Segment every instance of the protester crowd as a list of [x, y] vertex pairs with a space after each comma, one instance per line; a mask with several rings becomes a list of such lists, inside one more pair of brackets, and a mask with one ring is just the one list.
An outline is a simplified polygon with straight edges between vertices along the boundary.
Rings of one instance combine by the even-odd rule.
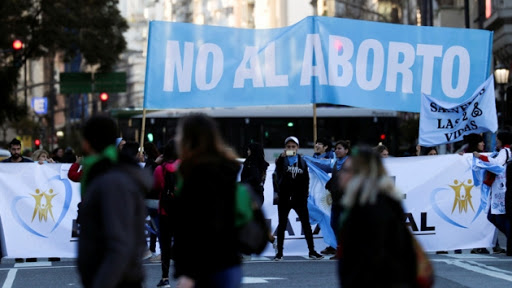
[[[57, 148], [50, 152], [41, 149], [33, 152], [30, 158], [21, 155], [21, 141], [14, 139], [8, 144], [11, 155], [4, 163], [29, 162], [43, 165], [47, 163], [72, 163], [68, 173], [69, 180], [81, 183], [81, 201], [77, 208], [80, 231], [78, 250], [78, 267], [84, 287], [142, 287], [144, 277], [143, 260], [161, 263], [161, 275], [156, 287], [170, 287], [171, 258], [177, 287], [240, 287], [242, 279], [242, 260], [241, 227], [256, 219], [254, 207], [262, 207], [264, 200], [264, 183], [272, 180], [274, 201], [277, 206], [278, 224], [275, 232], [265, 226], [264, 241], [271, 243], [276, 251], [273, 260], [282, 261], [285, 255], [285, 233], [290, 211], [294, 210], [298, 215], [309, 251], [307, 256], [313, 260], [323, 259], [325, 255], [338, 262], [338, 272], [342, 287], [419, 287], [418, 267], [425, 267], [421, 249], [403, 221], [402, 196], [395, 188], [383, 165], [383, 159], [391, 157], [388, 148], [381, 143], [374, 147], [363, 145], [352, 146], [349, 140], [332, 141], [327, 138], [317, 138], [312, 156], [299, 154], [300, 141], [295, 135], [284, 139], [282, 152], [275, 161], [275, 170], [272, 179], [266, 179], [269, 164], [265, 159], [263, 145], [249, 142], [245, 161], [241, 165], [234, 150], [226, 145], [214, 120], [203, 114], [191, 114], [180, 119], [175, 136], [159, 149], [154, 143], [145, 143], [143, 150], [137, 142], [121, 138], [115, 122], [107, 116], [93, 116], [83, 126], [81, 150], [84, 157], [75, 155], [72, 148]], [[457, 153], [472, 153], [477, 163], [475, 183], [480, 181], [489, 196], [488, 220], [509, 238], [512, 205], [507, 191], [512, 191], [512, 169], [506, 169], [511, 157], [512, 132], [499, 132], [497, 136], [496, 151], [486, 155], [483, 137], [476, 133], [465, 137], [465, 144]], [[332, 229], [337, 245], [329, 245], [319, 253], [315, 249], [308, 207], [310, 180], [308, 162], [313, 158], [330, 178], [325, 185], [332, 199], [330, 225], [321, 229]], [[512, 255], [512, 241], [507, 241], [505, 250], [497, 243], [492, 252]], [[438, 155], [436, 147], [418, 147], [415, 155]], [[486, 247], [475, 247], [470, 253], [490, 254]], [[207, 240], [202, 235], [218, 235]], [[429, 285], [432, 279], [426, 277], [423, 281]], [[155, 249], [158, 240], [160, 252]], [[149, 245], [145, 233], [149, 233]]]

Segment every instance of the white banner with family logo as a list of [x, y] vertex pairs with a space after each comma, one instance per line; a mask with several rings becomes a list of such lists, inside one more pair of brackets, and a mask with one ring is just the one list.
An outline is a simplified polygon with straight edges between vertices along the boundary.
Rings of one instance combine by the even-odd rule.
[[73, 223], [77, 214], [77, 204], [80, 200], [79, 189], [79, 184], [70, 181], [67, 177], [68, 164], [47, 164], [41, 165], [34, 163], [6, 163], [0, 165], [0, 212], [1, 224], [3, 232], [1, 237], [3, 256], [10, 258], [53, 257], [76, 257], [76, 238], [72, 231]]
[[[396, 186], [404, 195], [403, 207], [405, 211], [404, 220], [426, 251], [432, 251], [476, 248], [481, 247], [491, 247], [494, 238], [495, 228], [486, 218], [485, 206], [487, 199], [481, 198], [480, 187], [473, 186], [473, 179], [471, 167], [472, 154], [458, 155], [449, 155], [389, 158], [383, 160], [389, 175], [395, 179]], [[287, 230], [285, 234], [284, 255], [306, 255], [308, 250], [297, 215], [292, 211], [289, 216]], [[266, 216], [270, 219], [273, 233], [277, 228], [277, 206], [272, 204], [273, 190], [271, 181], [267, 180], [265, 184], [265, 194], [264, 211]], [[323, 240], [321, 232], [314, 225], [315, 248], [319, 251], [328, 246]], [[272, 163], [267, 172], [267, 179], [272, 179], [272, 173], [276, 167]], [[274, 252], [271, 246], [264, 251], [264, 255], [271, 256]], [[314, 191], [309, 194], [315, 194], [315, 198], [322, 198], [318, 193], [327, 193], [324, 188], [323, 191]], [[311, 181], [317, 181], [315, 173], [310, 169]], [[330, 195], [326, 195], [325, 200], [328, 204]]]
[[385, 165], [390, 175], [395, 177], [395, 182], [398, 189], [404, 193], [405, 221], [420, 242], [427, 251], [466, 249], [491, 246], [495, 232], [495, 228], [487, 219], [487, 214], [485, 210], [487, 199], [482, 196], [480, 186], [474, 186], [471, 165], [473, 155], [468, 153], [462, 156], [457, 154], [452, 155], [424, 156], [400, 158], [389, 158], [385, 160]]
[[[471, 169], [472, 154], [461, 155], [451, 155], [387, 158], [384, 162], [390, 176], [394, 177], [396, 185], [404, 195], [405, 222], [427, 251], [463, 249], [492, 246], [495, 230], [494, 226], [487, 221], [485, 209], [486, 199], [481, 197], [480, 187], [474, 187]], [[11, 258], [54, 257], [76, 257], [76, 234], [73, 230], [77, 204], [80, 200], [79, 184], [70, 181], [67, 177], [68, 164], [54, 164], [0, 163], [0, 217], [2, 230], [0, 240], [4, 257]], [[296, 213], [292, 210], [288, 218], [288, 223], [285, 234], [284, 255], [307, 255], [308, 250], [301, 225]], [[272, 173], [276, 167], [272, 163], [268, 170], [263, 209], [273, 231], [276, 231], [278, 222], [277, 207], [273, 203]], [[318, 252], [327, 246], [317, 225], [313, 225], [315, 246]], [[330, 202], [328, 193], [323, 198], [321, 193], [326, 193], [324, 188], [311, 193], [317, 199], [324, 199], [316, 205], [328, 205]], [[262, 255], [271, 257], [275, 253], [270, 244]], [[311, 181], [317, 181], [314, 169], [310, 169]], [[322, 206], [322, 210], [329, 210]]]

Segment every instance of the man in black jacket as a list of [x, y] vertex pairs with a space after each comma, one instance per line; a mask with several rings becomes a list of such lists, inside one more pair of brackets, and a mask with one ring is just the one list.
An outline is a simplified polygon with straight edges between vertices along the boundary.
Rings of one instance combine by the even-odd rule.
[[82, 203], [80, 207], [80, 232], [78, 250], [78, 268], [84, 287], [106, 288], [111, 287], [142, 287], [144, 276], [142, 261], [142, 255], [146, 247], [144, 228], [145, 215], [144, 194], [151, 186], [151, 176], [145, 174], [132, 157], [118, 152], [115, 146], [115, 141], [117, 134], [117, 128], [115, 123], [110, 117], [96, 116], [88, 120], [83, 130], [82, 150], [86, 156], [83, 160], [84, 172], [82, 178]]
[[278, 191], [274, 191], [277, 195], [278, 215], [279, 223], [277, 229], [277, 253], [274, 258], [275, 261], [281, 261], [283, 256], [284, 235], [288, 222], [288, 216], [291, 209], [294, 209], [299, 217], [308, 246], [310, 259], [321, 259], [324, 257], [315, 251], [311, 226], [309, 222], [309, 214], [307, 206], [307, 201], [309, 193], [309, 176], [307, 164], [297, 152], [299, 147], [299, 140], [293, 136], [285, 138], [285, 149], [284, 153], [280, 155], [276, 161], [276, 174], [275, 181], [277, 181], [274, 186]]
[[26, 158], [21, 155], [21, 141], [15, 138], [9, 143], [9, 150], [12, 156], [8, 158], [1, 161], [1, 162], [8, 163], [19, 163], [24, 162], [28, 163], [32, 163], [35, 162], [31, 160]]

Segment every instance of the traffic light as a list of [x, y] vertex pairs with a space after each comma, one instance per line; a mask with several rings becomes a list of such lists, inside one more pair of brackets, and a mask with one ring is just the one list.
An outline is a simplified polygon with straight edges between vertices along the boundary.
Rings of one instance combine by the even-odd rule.
[[14, 49], [13, 58], [13, 66], [18, 68], [22, 66], [23, 64], [23, 54], [22, 50], [24, 47], [24, 45], [22, 41], [18, 39], [17, 39], [13, 41], [12, 45], [13, 51]]
[[40, 147], [41, 142], [40, 139], [36, 139], [34, 140], [35, 150], [38, 150]]
[[104, 92], [100, 93], [99, 97], [101, 101], [102, 102], [106, 102], [109, 98], [109, 97], [108, 93]]
[[153, 134], [152, 133], [148, 133], [147, 136], [149, 142], [153, 142], [154, 138]]
[[12, 46], [14, 50], [18, 51], [22, 49], [23, 47], [23, 42], [21, 40], [17, 39], [13, 41]]
[[380, 140], [383, 141], [386, 139], [386, 134], [381, 134], [380, 136]]
[[109, 98], [109, 94], [105, 92], [103, 92], [99, 94], [99, 98], [101, 102], [101, 110], [104, 111], [107, 109], [107, 102]]

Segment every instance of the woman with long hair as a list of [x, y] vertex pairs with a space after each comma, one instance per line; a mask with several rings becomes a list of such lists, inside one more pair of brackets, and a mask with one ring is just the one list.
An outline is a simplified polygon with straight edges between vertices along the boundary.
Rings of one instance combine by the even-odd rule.
[[154, 183], [153, 190], [157, 193], [158, 203], [157, 212], [159, 241], [161, 252], [161, 266], [162, 276], [156, 287], [170, 287], [169, 282], [169, 274], [170, 260], [172, 256], [171, 247], [172, 249], [172, 241], [174, 233], [174, 226], [177, 220], [171, 214], [175, 207], [173, 198], [176, 184], [176, 174], [180, 160], [177, 160], [176, 147], [174, 139], [169, 140], [164, 148], [164, 152], [161, 158], [162, 163], [154, 169]]
[[244, 162], [243, 167], [241, 174], [241, 182], [248, 184], [252, 189], [259, 199], [261, 205], [263, 204], [264, 198], [264, 185], [266, 178], [266, 173], [269, 163], [265, 161], [264, 151], [262, 146], [258, 143], [249, 143], [247, 151], [248, 156]]
[[[343, 191], [339, 189], [338, 180], [340, 176], [343, 172], [342, 168], [344, 164], [350, 156], [351, 142], [348, 140], [340, 140], [335, 143], [335, 152], [336, 159], [333, 164], [331, 178], [326, 184], [325, 188], [331, 193], [332, 202], [331, 209], [331, 214], [330, 225], [335, 232], [338, 226], [339, 218], [342, 212], [341, 200]], [[339, 243], [335, 250], [333, 247], [328, 247], [324, 250], [322, 254], [326, 252], [330, 253], [334, 252], [335, 255], [330, 258], [334, 260], [339, 258]]]
[[344, 191], [342, 202], [343, 208], [343, 213], [341, 217], [340, 245], [342, 250], [339, 268], [342, 287], [416, 287], [416, 260], [412, 237], [403, 220], [404, 211], [401, 205], [401, 194], [396, 191], [393, 182], [387, 173], [382, 163], [381, 157], [368, 146], [352, 148], [352, 156], [344, 163], [338, 184]]
[[239, 253], [238, 236], [235, 226], [235, 204], [237, 181], [237, 176], [240, 169], [236, 154], [225, 145], [216, 124], [213, 119], [203, 114], [191, 114], [180, 119], [178, 125], [175, 139], [177, 146], [178, 155], [181, 161], [178, 171], [180, 177], [177, 183], [175, 216], [178, 220], [175, 227], [174, 256], [175, 277], [178, 278], [178, 287], [240, 287], [242, 276], [241, 261]]

